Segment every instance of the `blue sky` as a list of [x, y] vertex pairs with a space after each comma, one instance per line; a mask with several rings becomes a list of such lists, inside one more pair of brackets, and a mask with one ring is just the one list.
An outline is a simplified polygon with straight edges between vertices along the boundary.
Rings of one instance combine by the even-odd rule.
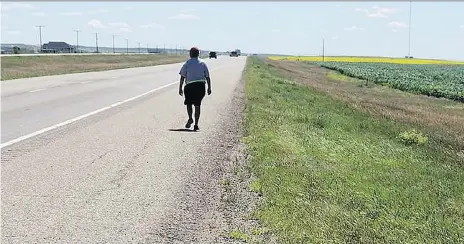
[[[125, 38], [128, 38], [130, 47], [137, 47], [137, 41], [143, 47], [149, 46], [184, 47], [198, 46], [203, 49], [212, 49], [220, 51], [232, 50], [238, 48], [245, 52], [268, 53], [282, 53], [296, 55], [317, 55], [321, 54], [322, 38], [326, 39], [326, 55], [405, 56], [408, 51], [408, 28], [409, 2], [395, 2], [42, 2], [2, 3], [1, 12], [1, 43], [16, 43], [39, 44], [39, 32], [35, 25], [46, 25], [42, 32], [43, 42], [54, 41], [64, 41], [75, 45], [76, 37], [75, 29], [80, 29], [79, 45], [95, 46], [95, 32], [99, 32], [99, 46], [112, 46], [112, 34], [116, 35], [116, 46], [125, 47]], [[464, 2], [412, 2], [411, 54], [416, 57], [464, 60]]]

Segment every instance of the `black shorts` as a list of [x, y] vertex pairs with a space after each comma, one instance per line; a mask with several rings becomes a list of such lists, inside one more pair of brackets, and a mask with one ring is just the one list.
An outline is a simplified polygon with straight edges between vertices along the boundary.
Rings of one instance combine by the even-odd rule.
[[184, 94], [185, 98], [184, 105], [189, 105], [200, 106], [201, 102], [205, 95], [205, 83], [201, 82], [196, 82], [188, 84], [187, 84], [184, 89]]

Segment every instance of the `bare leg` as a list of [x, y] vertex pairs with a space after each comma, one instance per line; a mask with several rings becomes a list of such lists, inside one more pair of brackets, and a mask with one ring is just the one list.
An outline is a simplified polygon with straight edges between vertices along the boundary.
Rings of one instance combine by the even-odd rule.
[[185, 126], [186, 128], [190, 128], [191, 124], [193, 123], [192, 114], [193, 112], [192, 105], [186, 105], [187, 107], [187, 111], [189, 119], [188, 120]]
[[195, 125], [198, 126], [198, 124], [200, 116], [200, 106], [195, 106]]
[[189, 119], [189, 121], [193, 120], [192, 116], [193, 110], [192, 105], [190, 104], [185, 106], [187, 106], [187, 111]]

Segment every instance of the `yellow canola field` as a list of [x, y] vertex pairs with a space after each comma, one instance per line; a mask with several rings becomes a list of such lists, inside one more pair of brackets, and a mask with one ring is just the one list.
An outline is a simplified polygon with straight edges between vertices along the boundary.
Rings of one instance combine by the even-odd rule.
[[[431, 59], [414, 59], [399, 58], [377, 57], [325, 57], [325, 62], [353, 62], [360, 63], [364, 62], [373, 63], [386, 63], [407, 64], [464, 64], [464, 61], [435, 60]], [[274, 60], [288, 60], [295, 61], [299, 59], [301, 61], [305, 61], [322, 62], [322, 57], [320, 56], [270, 56], [269, 59]]]

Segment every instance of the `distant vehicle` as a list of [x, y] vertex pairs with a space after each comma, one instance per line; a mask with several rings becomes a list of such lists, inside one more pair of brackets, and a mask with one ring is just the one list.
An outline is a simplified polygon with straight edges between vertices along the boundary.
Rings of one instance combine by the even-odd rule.
[[209, 59], [213, 58], [217, 59], [217, 53], [215, 52], [210, 52], [209, 55]]
[[236, 49], [235, 51], [237, 54], [237, 56], [241, 56], [241, 52], [240, 49]]
[[239, 55], [236, 51], [232, 51], [230, 54], [230, 57], [238, 57]]

